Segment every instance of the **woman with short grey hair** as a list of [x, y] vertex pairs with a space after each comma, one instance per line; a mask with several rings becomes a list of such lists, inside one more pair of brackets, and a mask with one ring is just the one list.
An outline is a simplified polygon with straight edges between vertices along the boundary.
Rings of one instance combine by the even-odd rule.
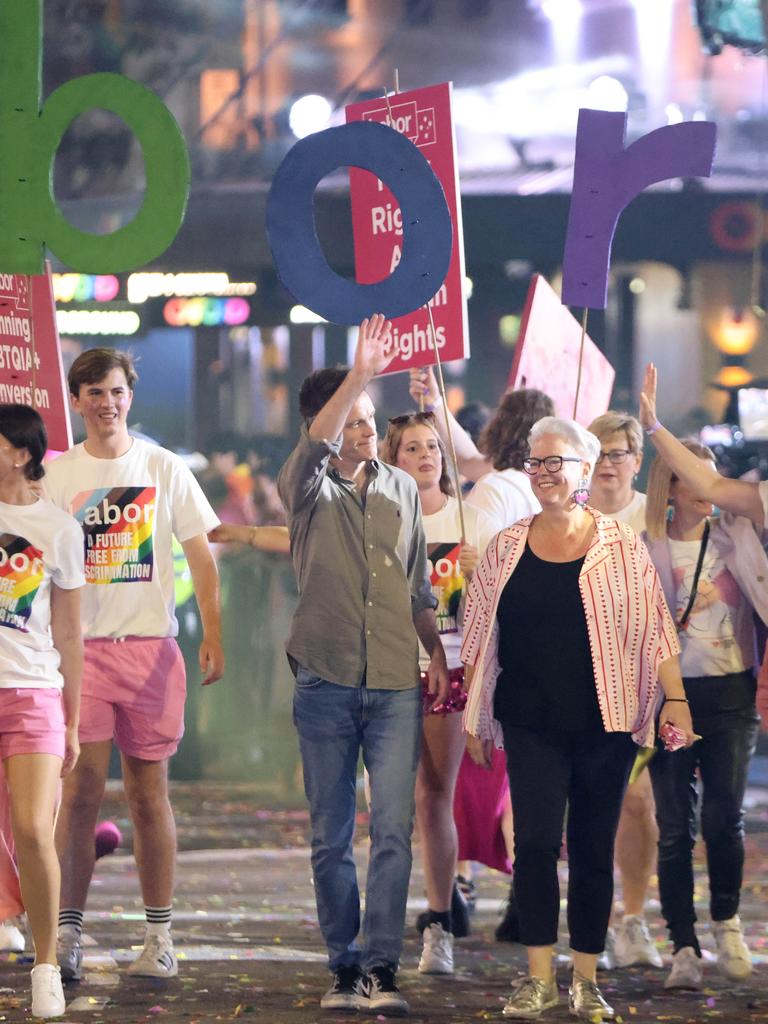
[[633, 530], [587, 506], [589, 482], [601, 448], [597, 438], [573, 421], [548, 416], [536, 423], [529, 436], [530, 452], [523, 465], [542, 510], [501, 531], [488, 546], [468, 590], [462, 654], [470, 687], [464, 722], [470, 754], [477, 763], [490, 764], [494, 742], [506, 750], [515, 829], [515, 882], [522, 943], [527, 946], [529, 974], [515, 988], [503, 1011], [508, 1018], [533, 1019], [559, 1002], [552, 950], [557, 940], [560, 899], [557, 870], [566, 806], [569, 863], [568, 918], [574, 969], [569, 995], [570, 1013], [588, 1020], [612, 1019], [615, 1014], [596, 986], [596, 960], [604, 947], [613, 894], [613, 848], [620, 807], [637, 745], [652, 744], [660, 688], [666, 697], [660, 721], [676, 727], [680, 742], [691, 745], [693, 732], [677, 660], [678, 637], [649, 554]]
[[[600, 443], [596, 436], [578, 423], [573, 420], [552, 416], [547, 416], [537, 421], [532, 428], [528, 437], [529, 448], [533, 449], [534, 445], [545, 435], [553, 435], [569, 443], [571, 447], [589, 465], [583, 467], [585, 480], [590, 481], [600, 454]], [[527, 469], [529, 475], [534, 475]]]

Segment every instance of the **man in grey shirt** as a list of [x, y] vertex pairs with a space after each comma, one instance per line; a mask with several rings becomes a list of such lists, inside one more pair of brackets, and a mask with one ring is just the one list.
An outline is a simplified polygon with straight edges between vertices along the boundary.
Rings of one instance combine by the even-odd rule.
[[[410, 872], [415, 778], [421, 743], [421, 696], [418, 684], [418, 637], [430, 655], [429, 690], [437, 702], [446, 699], [449, 685], [445, 657], [436, 627], [417, 488], [411, 476], [378, 461], [373, 403], [365, 388], [391, 361], [390, 326], [380, 314], [362, 323], [352, 368], [319, 370], [303, 382], [299, 405], [305, 421], [298, 444], [280, 472], [277, 487], [288, 514], [291, 548], [300, 594], [287, 649], [296, 677], [294, 708], [312, 824], [312, 862], [319, 921], [328, 950], [333, 981], [320, 1006], [330, 1010], [358, 1009], [403, 1014], [409, 1009], [396, 984]], [[370, 849], [362, 950], [356, 941], [360, 927], [360, 901], [353, 855], [357, 765], [361, 749], [371, 784]]]

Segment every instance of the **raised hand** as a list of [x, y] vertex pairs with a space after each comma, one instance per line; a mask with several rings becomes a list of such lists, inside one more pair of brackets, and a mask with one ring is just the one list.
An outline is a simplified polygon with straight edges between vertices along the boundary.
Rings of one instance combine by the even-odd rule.
[[646, 368], [639, 404], [639, 419], [644, 429], [652, 427], [657, 421], [656, 405], [657, 387], [657, 369], [653, 363], [649, 363]]
[[369, 319], [365, 319], [360, 325], [353, 366], [354, 370], [368, 380], [380, 373], [388, 366], [396, 354], [395, 347], [392, 343], [391, 332], [391, 322], [387, 321], [383, 314], [375, 314]]
[[426, 405], [437, 406], [440, 400], [439, 388], [431, 365], [417, 368], [411, 368], [409, 372], [409, 392], [414, 401], [418, 404], [422, 399]]

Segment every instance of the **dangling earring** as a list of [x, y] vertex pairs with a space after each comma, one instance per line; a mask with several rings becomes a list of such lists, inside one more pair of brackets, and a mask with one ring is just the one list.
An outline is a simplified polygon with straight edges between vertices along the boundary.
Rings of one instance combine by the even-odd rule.
[[670, 498], [668, 502], [666, 513], [666, 520], [668, 524], [673, 522], [675, 513], [673, 500]]
[[588, 477], [582, 476], [578, 481], [576, 489], [571, 496], [575, 504], [583, 508], [587, 503], [590, 494]]

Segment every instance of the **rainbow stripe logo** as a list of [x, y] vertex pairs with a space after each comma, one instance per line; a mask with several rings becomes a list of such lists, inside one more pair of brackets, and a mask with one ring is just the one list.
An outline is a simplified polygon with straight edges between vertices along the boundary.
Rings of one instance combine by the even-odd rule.
[[28, 622], [35, 597], [44, 577], [43, 554], [26, 539], [12, 534], [5, 533], [0, 536], [0, 626], [19, 630], [25, 633], [29, 631]]
[[119, 487], [98, 489], [78, 494], [73, 500], [71, 510], [83, 529], [85, 545], [85, 575], [87, 583], [106, 584], [152, 581], [154, 568], [153, 545], [156, 487]]

